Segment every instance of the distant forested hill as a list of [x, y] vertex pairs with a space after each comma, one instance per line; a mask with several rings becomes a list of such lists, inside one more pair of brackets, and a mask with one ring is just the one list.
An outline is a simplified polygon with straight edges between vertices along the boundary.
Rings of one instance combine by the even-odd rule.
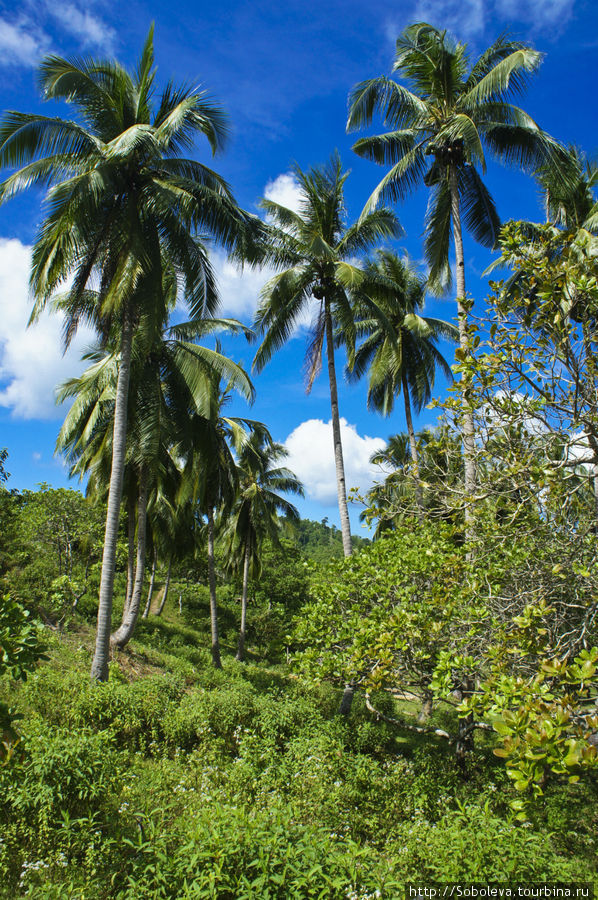
[[[334, 558], [342, 558], [343, 551], [341, 531], [333, 525], [329, 526], [326, 518], [319, 522], [303, 519], [295, 526], [295, 534], [294, 539], [303, 554], [318, 562], [325, 562]], [[357, 536], [352, 536], [352, 543], [354, 550], [370, 542], [368, 539]]]

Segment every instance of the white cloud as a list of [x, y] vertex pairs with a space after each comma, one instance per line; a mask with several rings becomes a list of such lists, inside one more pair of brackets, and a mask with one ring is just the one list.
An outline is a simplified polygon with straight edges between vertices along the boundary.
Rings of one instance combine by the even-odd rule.
[[55, 419], [62, 415], [55, 405], [55, 387], [68, 378], [80, 373], [85, 366], [80, 359], [81, 353], [93, 340], [93, 332], [87, 328], [80, 328], [67, 353], [63, 357], [61, 340], [63, 316], [44, 313], [38, 322], [27, 329], [32, 304], [28, 288], [32, 249], [15, 239], [0, 239], [0, 405], [10, 409], [14, 417], [28, 419]]
[[[290, 454], [284, 464], [304, 483], [308, 497], [326, 506], [337, 502], [336, 478], [331, 421], [325, 422], [320, 419], [311, 419], [302, 423], [293, 430], [284, 443]], [[381, 438], [358, 435], [356, 426], [348, 424], [345, 418], [341, 418], [341, 431], [347, 490], [357, 486], [363, 492], [370, 488], [379, 473], [378, 467], [371, 465], [369, 461], [371, 455], [384, 447], [386, 442]]]
[[278, 176], [272, 181], [268, 182], [264, 191], [264, 196], [268, 199], [278, 204], [288, 208], [296, 212], [300, 212], [301, 194], [301, 189], [295, 177], [292, 173], [285, 173]]
[[30, 21], [23, 19], [16, 22], [11, 22], [0, 18], [0, 66], [8, 67], [17, 65], [24, 66], [36, 66], [39, 62], [40, 58], [49, 48], [49, 39], [47, 35]]
[[229, 260], [223, 251], [217, 250], [211, 254], [211, 259], [216, 275], [219, 293], [221, 300], [220, 313], [225, 316], [230, 316], [247, 321], [253, 320], [262, 287], [273, 276], [274, 271], [266, 267], [262, 268], [240, 267]]
[[413, 21], [420, 22], [427, 22], [439, 28], [446, 28], [460, 40], [478, 36], [484, 31], [485, 23], [485, 9], [489, 5], [482, 0], [418, 0], [413, 13]]
[[554, 26], [562, 26], [570, 17], [573, 11], [575, 0], [496, 0], [496, 14], [512, 18], [517, 21], [532, 22], [538, 29]]
[[113, 51], [116, 36], [115, 31], [87, 9], [82, 10], [73, 3], [59, 4], [58, 6], [50, 1], [47, 5], [48, 11], [64, 30], [68, 32], [79, 40], [82, 47], [92, 46], [97, 47], [109, 53]]
[[[412, 22], [427, 22], [440, 29], [446, 29], [459, 40], [480, 45], [483, 37], [493, 40], [497, 28], [506, 27], [508, 31], [513, 31], [513, 23], [525, 23], [538, 32], [556, 28], [558, 34], [573, 12], [575, 0], [415, 0], [404, 16], [387, 20], [384, 27], [385, 35], [393, 44], [401, 31]], [[475, 55], [475, 47], [470, 48]]]

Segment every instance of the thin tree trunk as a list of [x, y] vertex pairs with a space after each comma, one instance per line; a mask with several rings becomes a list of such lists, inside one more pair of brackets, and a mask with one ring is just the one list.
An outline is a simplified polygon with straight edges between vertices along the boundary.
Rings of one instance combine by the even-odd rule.
[[335, 368], [333, 335], [332, 322], [327, 301], [325, 301], [325, 318], [327, 357], [330, 391], [332, 422], [338, 500], [344, 556], [349, 557], [352, 552], [351, 535], [346, 492], [346, 486], [339, 417], [337, 385]]
[[159, 616], [162, 614], [166, 601], [168, 594], [170, 583], [171, 575], [172, 559], [172, 555], [169, 560], [167, 575], [163, 591], [163, 595], [156, 615]]
[[130, 604], [124, 614], [121, 625], [111, 637], [111, 644], [121, 650], [131, 638], [135, 628], [140, 608], [145, 568], [146, 531], [147, 517], [147, 472], [143, 466], [139, 478], [138, 518], [137, 537], [137, 551], [135, 580]]
[[157, 565], [157, 550], [155, 547], [154, 549], [152, 567], [147, 599], [145, 607], [141, 618], [147, 619], [148, 617], [152, 599]]
[[[458, 720], [458, 733], [455, 748], [456, 758], [463, 775], [466, 775], [466, 760], [467, 756], [474, 748], [473, 726], [474, 720], [473, 712]], [[472, 679], [466, 678], [462, 686], [462, 695], [464, 699], [472, 694], [475, 686]]]
[[132, 312], [128, 305], [124, 310], [121, 351], [115, 401], [113, 435], [113, 448], [109, 489], [99, 597], [95, 651], [91, 669], [91, 678], [105, 682], [108, 678], [108, 670], [114, 582], [116, 551], [125, 458], [127, 427], [127, 412], [133, 329]]
[[338, 714], [348, 718], [351, 711], [355, 691], [355, 687], [352, 683], [347, 683], [344, 688], [343, 693], [339, 707]]
[[132, 494], [128, 499], [127, 503], [128, 509], [128, 550], [127, 573], [127, 584], [124, 611], [126, 611], [130, 603], [133, 590], [134, 580], [135, 552], [135, 530], [136, 526], [135, 513], [135, 503]]
[[431, 691], [427, 690], [423, 693], [422, 706], [418, 717], [418, 721], [420, 724], [426, 722], [430, 718], [433, 707], [433, 695]]
[[245, 648], [246, 622], [247, 601], [248, 593], [249, 566], [250, 560], [250, 550], [249, 539], [246, 544], [244, 560], [242, 593], [241, 604], [241, 615], [240, 628], [236, 658], [239, 661], [243, 661]]
[[213, 508], [209, 505], [207, 514], [208, 522], [208, 559], [210, 602], [211, 638], [211, 647], [212, 659], [214, 667], [218, 669], [222, 668], [220, 654], [218, 628], [215, 574], [214, 551], [214, 529]]
[[[451, 198], [451, 208], [456, 261], [457, 298], [459, 337], [460, 349], [468, 354], [470, 349], [469, 338], [467, 328], [468, 322], [467, 315], [463, 244], [457, 176], [456, 168], [451, 165], [449, 174]], [[472, 504], [476, 486], [475, 459], [475, 428], [473, 411], [466, 408], [463, 417], [463, 451], [465, 478], [465, 528], [466, 538], [469, 542], [474, 536], [474, 517]], [[464, 394], [465, 404], [469, 401], [468, 391], [466, 387]]]
[[416, 501], [418, 509], [418, 516], [421, 522], [423, 518], [423, 504], [417, 446], [413, 424], [410, 400], [409, 387], [405, 373], [403, 371], [402, 376], [402, 386], [404, 402], [406, 422], [410, 447], [410, 453], [413, 466], [414, 478]]

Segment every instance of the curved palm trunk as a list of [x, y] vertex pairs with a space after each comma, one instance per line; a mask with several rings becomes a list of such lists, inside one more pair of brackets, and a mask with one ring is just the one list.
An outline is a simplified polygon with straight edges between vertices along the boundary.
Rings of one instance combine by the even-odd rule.
[[134, 631], [140, 608], [145, 568], [146, 530], [147, 518], [147, 473], [144, 466], [139, 477], [137, 549], [135, 580], [130, 604], [124, 613], [121, 625], [111, 637], [111, 644], [121, 650], [130, 639]]
[[136, 525], [135, 516], [135, 505], [133, 497], [130, 496], [127, 503], [128, 507], [128, 549], [127, 572], [127, 584], [124, 610], [125, 612], [130, 603], [133, 590], [134, 580], [135, 558], [135, 529]]
[[335, 369], [332, 322], [327, 301], [326, 300], [325, 320], [327, 356], [330, 392], [332, 424], [338, 500], [343, 546], [344, 556], [349, 557], [352, 552], [351, 535], [346, 492], [346, 485], [340, 427], [336, 374]]
[[167, 598], [170, 584], [172, 563], [172, 555], [169, 559], [166, 581], [163, 589], [163, 593], [159, 608], [156, 614], [158, 617], [162, 614]]
[[131, 309], [127, 307], [124, 311], [120, 362], [115, 401], [113, 436], [113, 448], [109, 489], [99, 597], [95, 653], [91, 668], [91, 678], [100, 681], [107, 681], [108, 671], [116, 550], [123, 482], [127, 428], [127, 410], [131, 360], [133, 325]]
[[418, 516], [421, 522], [423, 518], [423, 504], [418, 455], [417, 446], [413, 424], [409, 390], [407, 379], [404, 372], [402, 375], [402, 386], [404, 402], [406, 422], [410, 447], [410, 453], [414, 472], [416, 501], [418, 509]]
[[220, 654], [218, 628], [215, 576], [214, 547], [214, 528], [213, 507], [209, 506], [207, 514], [208, 522], [208, 559], [210, 602], [211, 638], [211, 651], [213, 664], [215, 668], [222, 669]]
[[147, 619], [148, 617], [152, 599], [157, 565], [157, 550], [154, 548], [152, 567], [147, 599], [145, 607], [141, 618]]
[[246, 543], [243, 573], [243, 580], [241, 604], [241, 619], [237, 653], [235, 658], [239, 661], [244, 661], [246, 628], [246, 618], [248, 591], [249, 565], [250, 561], [250, 547], [248, 538]]
[[[457, 298], [459, 337], [460, 348], [467, 353], [469, 352], [469, 338], [467, 330], [467, 309], [465, 304], [466, 292], [464, 266], [464, 257], [457, 175], [455, 167], [451, 165], [449, 175], [451, 199], [451, 209], [456, 260]], [[467, 409], [463, 417], [463, 450], [465, 477], [465, 525], [466, 539], [471, 540], [474, 536], [474, 517], [472, 503], [476, 487], [475, 458], [475, 429], [473, 412]], [[467, 402], [468, 396], [467, 389], [464, 396]]]

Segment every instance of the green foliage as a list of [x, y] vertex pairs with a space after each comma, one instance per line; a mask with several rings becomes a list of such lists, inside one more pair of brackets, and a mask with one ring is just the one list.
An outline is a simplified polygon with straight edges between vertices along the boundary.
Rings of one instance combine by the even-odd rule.
[[[454, 645], [458, 638], [456, 622], [473, 598], [464, 578], [464, 556], [454, 542], [449, 528], [423, 524], [417, 531], [406, 527], [380, 540], [346, 560], [313, 573], [310, 590], [313, 600], [304, 607], [297, 618], [294, 639], [302, 648], [297, 659], [300, 670], [316, 678], [331, 677], [340, 684], [349, 681], [362, 684], [369, 690], [391, 686], [427, 687], [440, 650]], [[472, 628], [474, 617], [480, 613], [471, 608]]]
[[29, 611], [8, 596], [0, 598], [0, 677], [6, 672], [13, 679], [25, 680], [28, 673], [39, 659], [43, 658], [43, 641], [41, 637], [42, 627], [40, 623], [31, 619]]
[[[340, 530], [327, 524], [327, 519], [317, 522], [301, 518], [295, 525], [295, 540], [303, 555], [317, 563], [325, 563], [333, 559], [342, 559], [343, 553], [342, 536]], [[356, 550], [369, 543], [368, 539], [352, 535], [352, 546]]]
[[[41, 623], [31, 619], [29, 611], [8, 596], [0, 597], [0, 677], [4, 675], [14, 680], [25, 681], [29, 673], [40, 659], [45, 659]], [[14, 714], [8, 704], [0, 701], [0, 760], [12, 753], [12, 745], [17, 739], [17, 735], [12, 726]]]

